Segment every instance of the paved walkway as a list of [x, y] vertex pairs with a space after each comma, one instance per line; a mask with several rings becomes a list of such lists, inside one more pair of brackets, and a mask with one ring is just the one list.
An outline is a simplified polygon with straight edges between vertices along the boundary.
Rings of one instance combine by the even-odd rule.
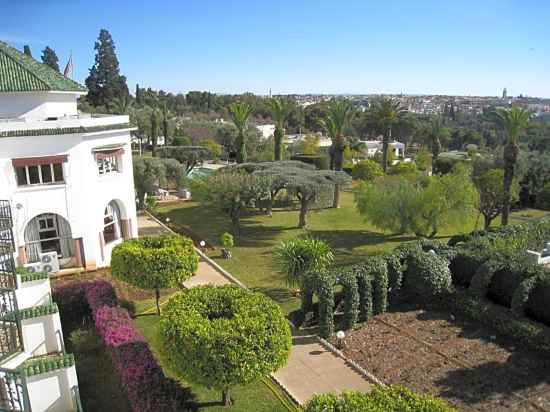
[[[293, 329], [293, 333], [291, 354], [287, 365], [272, 375], [275, 380], [297, 401], [303, 406], [314, 394], [332, 392], [340, 393], [344, 390], [356, 390], [366, 392], [371, 390], [371, 383], [349, 365], [345, 361], [323, 346], [315, 336], [305, 335]], [[191, 287], [206, 284], [227, 284], [231, 283], [228, 278], [224, 276], [206, 261], [201, 261], [196, 275], [184, 283], [185, 287]], [[138, 213], [139, 236], [166, 233], [171, 231], [144, 213]]]
[[369, 392], [372, 386], [366, 379], [342, 359], [322, 345], [315, 336], [301, 336], [299, 331], [293, 331], [292, 347], [290, 358], [286, 366], [273, 374], [278, 383], [296, 400], [303, 405], [315, 394], [332, 392], [339, 393], [345, 390], [355, 390], [363, 392]]

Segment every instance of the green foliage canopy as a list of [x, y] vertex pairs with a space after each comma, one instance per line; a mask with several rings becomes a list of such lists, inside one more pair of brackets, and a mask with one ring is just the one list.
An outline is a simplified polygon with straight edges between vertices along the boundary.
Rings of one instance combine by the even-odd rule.
[[276, 370], [285, 365], [290, 354], [291, 340], [291, 330], [280, 307], [273, 301], [261, 293], [257, 293], [235, 286], [209, 286], [196, 287], [173, 296], [168, 302], [163, 312], [160, 324], [160, 333], [165, 352], [171, 359], [176, 371], [180, 372], [187, 380], [209, 388], [215, 388], [223, 391], [225, 401], [229, 399], [228, 391], [232, 386], [248, 384]]

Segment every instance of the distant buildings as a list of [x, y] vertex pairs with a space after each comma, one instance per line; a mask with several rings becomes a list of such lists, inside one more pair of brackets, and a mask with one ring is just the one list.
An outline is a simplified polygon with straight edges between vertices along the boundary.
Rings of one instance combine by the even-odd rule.
[[275, 128], [276, 128], [275, 124], [265, 124], [263, 125], [256, 125], [256, 127], [261, 134], [263, 139], [267, 139], [274, 136]]

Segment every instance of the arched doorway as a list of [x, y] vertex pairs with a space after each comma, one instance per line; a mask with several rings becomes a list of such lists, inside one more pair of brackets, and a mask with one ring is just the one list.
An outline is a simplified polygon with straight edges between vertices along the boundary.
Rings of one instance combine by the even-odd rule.
[[45, 213], [35, 217], [26, 225], [24, 233], [25, 249], [27, 261], [31, 263], [40, 261], [40, 253], [57, 252], [59, 258], [64, 260], [73, 258], [75, 253], [73, 239], [70, 225], [66, 219], [59, 215], [51, 213]]

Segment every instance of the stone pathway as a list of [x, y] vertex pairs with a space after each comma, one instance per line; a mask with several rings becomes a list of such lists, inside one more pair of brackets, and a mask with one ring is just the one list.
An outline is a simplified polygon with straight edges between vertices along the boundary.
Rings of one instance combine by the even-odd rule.
[[[369, 392], [372, 384], [368, 381], [344, 360], [323, 346], [315, 336], [305, 335], [293, 328], [293, 333], [291, 354], [287, 365], [271, 375], [299, 404], [303, 405], [315, 394], [333, 392], [340, 393], [345, 390], [355, 390]], [[201, 260], [196, 275], [183, 284], [188, 288], [195, 286], [207, 284], [214, 284], [218, 285], [232, 283], [228, 278], [224, 276], [207, 261]], [[139, 236], [166, 233], [172, 231], [145, 213], [139, 212], [138, 217]]]
[[274, 379], [301, 405], [305, 404], [314, 394], [318, 394], [331, 392], [340, 393], [345, 390], [355, 390], [368, 393], [371, 389], [371, 383], [343, 360], [321, 344], [315, 336], [307, 335], [300, 335], [300, 331], [293, 331], [291, 355], [287, 365], [273, 374]]

